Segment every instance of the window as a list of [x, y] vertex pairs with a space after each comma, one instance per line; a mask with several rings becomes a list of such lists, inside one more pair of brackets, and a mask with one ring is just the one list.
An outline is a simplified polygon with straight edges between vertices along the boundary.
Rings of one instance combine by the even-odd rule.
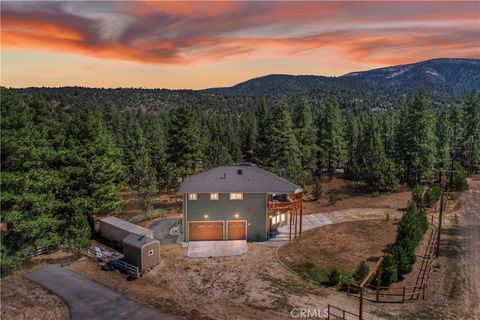
[[188, 200], [197, 200], [197, 194], [195, 193], [189, 193], [188, 196]]
[[242, 200], [243, 198], [243, 194], [241, 193], [230, 193], [230, 200]]
[[154, 254], [154, 250], [149, 250], [148, 252], [148, 256], [152, 256]]
[[219, 198], [219, 194], [217, 193], [210, 193], [210, 200], [218, 200]]

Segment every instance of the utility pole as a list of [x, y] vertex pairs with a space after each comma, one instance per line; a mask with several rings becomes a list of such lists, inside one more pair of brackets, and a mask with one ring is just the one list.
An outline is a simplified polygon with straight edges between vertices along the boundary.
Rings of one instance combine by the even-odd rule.
[[470, 177], [471, 179], [473, 168], [473, 135], [470, 135], [470, 154], [469, 158], [468, 173], [468, 177]]
[[441, 170], [441, 192], [440, 205], [440, 209], [438, 223], [437, 237], [436, 252], [436, 256], [439, 257], [440, 247], [440, 239], [442, 226], [444, 209], [444, 198], [446, 183], [445, 184], [444, 170]]

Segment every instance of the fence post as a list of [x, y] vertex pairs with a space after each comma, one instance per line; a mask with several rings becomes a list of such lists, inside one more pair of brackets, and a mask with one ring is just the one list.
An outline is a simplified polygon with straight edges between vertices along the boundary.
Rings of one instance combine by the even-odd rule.
[[363, 289], [365, 288], [361, 287], [360, 290], [360, 297], [359, 314], [359, 320], [362, 320], [363, 318]]
[[327, 320], [331, 319], [330, 318], [330, 305], [328, 305], [327, 310]]
[[425, 293], [426, 287], [426, 283], [423, 284], [422, 296], [422, 300], [425, 300]]
[[405, 303], [406, 287], [404, 285], [403, 289], [402, 302], [403, 303]]

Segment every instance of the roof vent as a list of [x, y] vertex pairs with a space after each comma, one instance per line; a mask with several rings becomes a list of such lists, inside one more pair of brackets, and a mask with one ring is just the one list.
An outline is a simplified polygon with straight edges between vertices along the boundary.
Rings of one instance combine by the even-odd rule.
[[238, 175], [242, 175], [243, 173], [242, 169], [238, 169], [237, 172]]

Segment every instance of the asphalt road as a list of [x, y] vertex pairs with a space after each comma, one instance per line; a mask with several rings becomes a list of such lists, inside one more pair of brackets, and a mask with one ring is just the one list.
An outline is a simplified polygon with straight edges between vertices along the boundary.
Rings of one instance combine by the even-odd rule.
[[95, 319], [140, 319], [151, 320], [155, 319], [166, 320], [176, 319], [175, 317], [146, 306], [127, 298], [99, 284], [89, 280], [73, 272], [55, 265], [51, 265], [41, 270], [28, 274], [27, 278], [51, 291], [62, 298], [67, 304], [70, 310], [72, 320]]

